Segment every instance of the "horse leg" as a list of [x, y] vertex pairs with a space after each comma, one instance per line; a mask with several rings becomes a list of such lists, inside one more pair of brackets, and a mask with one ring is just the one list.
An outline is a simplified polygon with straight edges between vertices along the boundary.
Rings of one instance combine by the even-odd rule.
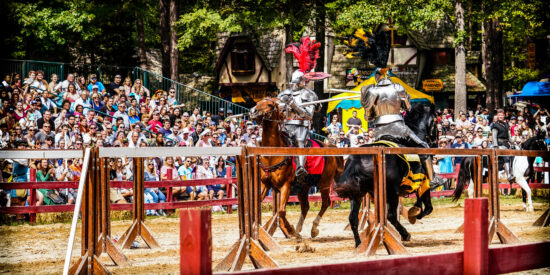
[[399, 222], [397, 218], [397, 216], [398, 198], [397, 195], [389, 196], [388, 197], [388, 202], [389, 206], [388, 213], [388, 219], [399, 233], [400, 233], [401, 236], [403, 241], [409, 241], [410, 239], [410, 235], [407, 231]]
[[[525, 177], [516, 175], [516, 182], [521, 186], [522, 190], [522, 194], [524, 205], [526, 211], [531, 212], [535, 209], [533, 209], [531, 194], [531, 190], [525, 178]], [[527, 203], [525, 198], [525, 197], [527, 198]]]
[[303, 224], [308, 212], [310, 207], [309, 204], [308, 197], [309, 189], [311, 188], [305, 186], [305, 183], [298, 194], [298, 198], [300, 203], [301, 213], [298, 223], [296, 227], [296, 232], [299, 233], [302, 231]]
[[470, 198], [474, 198], [475, 194], [474, 188], [475, 186], [473, 180], [474, 179], [470, 179], [470, 184], [469, 184], [467, 189], [468, 193], [468, 197]]
[[326, 188], [321, 189], [322, 206], [318, 214], [313, 222], [312, 228], [311, 231], [311, 237], [314, 238], [318, 236], [319, 232], [318, 227], [321, 219], [331, 202], [330, 195], [330, 187]]
[[355, 199], [351, 199], [350, 202], [351, 212], [350, 210], [349, 220], [350, 226], [354, 236], [355, 243], [355, 247], [358, 247], [361, 243], [361, 241], [358, 230], [359, 219], [358, 217], [360, 206], [361, 205], [360, 200]]
[[431, 196], [429, 188], [428, 190], [424, 192], [422, 196], [420, 198], [421, 203], [425, 204], [424, 205], [424, 207], [421, 213], [421, 214], [416, 217], [417, 219], [421, 219], [425, 216], [429, 215], [433, 210], [433, 207], [431, 201]]
[[527, 157], [518, 157], [514, 160], [512, 169], [514, 178], [516, 182], [523, 190], [523, 194], [525, 194], [527, 198], [527, 203], [525, 203], [525, 197], [524, 200], [524, 204], [525, 210], [529, 212], [533, 211], [531, 196], [531, 190], [524, 174], [527, 169], [529, 169], [529, 162]]
[[286, 205], [288, 201], [290, 194], [290, 182], [286, 182], [280, 189], [280, 208], [278, 213], [279, 217], [279, 225], [286, 238], [295, 237], [299, 237], [301, 236], [297, 233], [296, 233], [293, 227], [288, 221], [286, 217]]

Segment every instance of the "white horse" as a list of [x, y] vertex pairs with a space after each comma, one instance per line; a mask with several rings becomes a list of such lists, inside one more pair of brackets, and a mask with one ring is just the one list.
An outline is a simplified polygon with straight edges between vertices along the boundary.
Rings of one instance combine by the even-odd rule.
[[[529, 212], [533, 211], [532, 198], [532, 194], [527, 180], [534, 173], [533, 165], [536, 157], [515, 156], [512, 165], [512, 174], [515, 183], [517, 183], [523, 190], [523, 201], [525, 210]], [[473, 168], [474, 162], [472, 157], [467, 157], [462, 160], [457, 181], [456, 189], [453, 195], [455, 201], [459, 199], [466, 184], [468, 182], [468, 194], [469, 198], [474, 198], [474, 184], [473, 180], [474, 176]], [[544, 139], [545, 134], [541, 131], [538, 135], [527, 140], [522, 145], [522, 150], [539, 150], [546, 151], [548, 148]]]

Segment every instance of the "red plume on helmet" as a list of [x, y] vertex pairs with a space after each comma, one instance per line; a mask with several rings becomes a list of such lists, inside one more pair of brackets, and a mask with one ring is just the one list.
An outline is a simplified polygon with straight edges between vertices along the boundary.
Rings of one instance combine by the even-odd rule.
[[299, 65], [299, 69], [304, 73], [311, 71], [316, 65], [316, 61], [319, 57], [319, 48], [321, 47], [321, 43], [315, 41], [317, 40], [312, 40], [308, 37], [303, 37], [299, 43], [293, 43], [286, 47], [286, 53], [292, 53], [297, 60]]
[[308, 37], [302, 37], [299, 43], [293, 43], [286, 47], [286, 53], [292, 53], [296, 59], [299, 65], [299, 70], [305, 74], [304, 77], [311, 80], [321, 80], [325, 78], [330, 77], [332, 75], [321, 72], [309, 72], [315, 68], [317, 59], [320, 57], [319, 52], [319, 48], [321, 47], [321, 43], [313, 39], [313, 40]]

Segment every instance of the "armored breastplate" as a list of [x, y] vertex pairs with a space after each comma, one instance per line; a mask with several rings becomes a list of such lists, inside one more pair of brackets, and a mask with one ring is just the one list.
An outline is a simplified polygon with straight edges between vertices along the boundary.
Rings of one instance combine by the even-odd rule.
[[389, 84], [391, 85], [377, 86], [373, 86], [367, 89], [366, 99], [373, 104], [369, 104], [371, 109], [370, 111], [371, 117], [375, 119], [374, 124], [384, 124], [403, 119], [400, 112], [403, 100], [406, 100], [406, 92], [402, 86], [398, 84]]
[[[291, 97], [294, 102], [299, 106], [306, 102], [309, 102], [317, 100], [317, 95], [310, 89], [305, 88], [298, 91], [288, 89], [280, 93], [278, 96], [279, 99], [283, 99], [285, 97]], [[299, 121], [307, 120], [306, 117], [312, 117], [315, 110], [315, 105], [308, 105], [303, 107], [298, 110], [289, 106], [282, 107], [285, 112], [285, 117], [286, 121]], [[305, 114], [299, 112], [307, 112], [306, 116]], [[298, 124], [296, 123], [291, 123], [292, 124]]]

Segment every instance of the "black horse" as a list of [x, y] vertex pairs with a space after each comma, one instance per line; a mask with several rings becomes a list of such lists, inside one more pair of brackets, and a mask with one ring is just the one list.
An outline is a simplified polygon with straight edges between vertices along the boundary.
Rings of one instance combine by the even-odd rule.
[[[351, 203], [351, 211], [349, 217], [350, 225], [354, 235], [356, 247], [361, 243], [358, 230], [358, 214], [361, 204], [361, 200], [367, 192], [373, 196], [374, 186], [373, 174], [374, 168], [372, 155], [350, 155], [345, 165], [343, 174], [335, 181], [335, 191], [341, 198], [349, 198]], [[386, 200], [389, 206], [388, 211], [388, 219], [400, 233], [402, 240], [406, 241], [410, 239], [410, 235], [404, 227], [398, 221], [397, 211], [399, 200], [399, 196], [405, 191], [401, 184], [404, 177], [407, 176], [409, 169], [406, 163], [397, 155], [386, 155]], [[434, 113], [433, 106], [429, 107], [417, 102], [405, 116], [405, 122], [417, 135], [420, 138], [431, 144], [435, 141], [435, 132]], [[432, 211], [430, 192], [428, 189], [422, 196], [415, 205], [420, 206], [423, 202], [425, 207], [417, 218], [427, 215]], [[390, 137], [382, 137], [393, 141]], [[368, 144], [362, 147], [372, 146]]]

